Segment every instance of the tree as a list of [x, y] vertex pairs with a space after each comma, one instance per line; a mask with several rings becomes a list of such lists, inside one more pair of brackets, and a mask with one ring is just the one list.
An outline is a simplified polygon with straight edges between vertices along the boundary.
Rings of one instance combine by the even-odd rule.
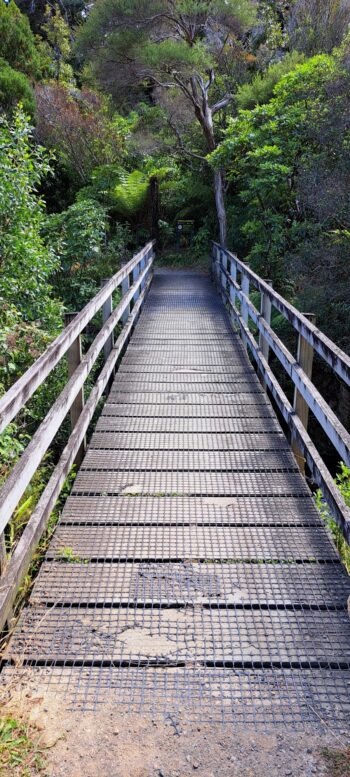
[[47, 4], [45, 10], [44, 22], [41, 27], [50, 50], [52, 66], [51, 67], [54, 78], [57, 82], [66, 83], [74, 83], [73, 71], [71, 66], [68, 63], [71, 53], [71, 33], [68, 25], [58, 7]]
[[348, 289], [348, 272], [350, 252], [350, 224], [349, 211], [350, 165], [349, 142], [350, 95], [349, 40], [341, 51], [332, 55], [318, 55], [297, 66], [276, 85], [273, 98], [266, 104], [249, 111], [240, 111], [227, 130], [225, 139], [211, 158], [219, 166], [226, 166], [232, 185], [231, 201], [239, 224], [238, 249], [262, 276], [273, 279], [275, 286], [285, 294], [295, 287], [300, 306], [316, 311], [318, 324], [345, 349], [349, 348], [350, 307]]
[[[190, 108], [192, 117], [199, 123], [204, 141], [204, 154], [216, 150], [218, 134], [216, 118], [228, 105], [232, 98], [230, 91], [231, 81], [227, 74], [221, 71], [221, 61], [231, 61], [231, 71], [234, 63], [237, 35], [253, 20], [253, 3], [248, 0], [161, 0], [101, 0], [94, 5], [79, 37], [79, 49], [90, 59], [95, 74], [102, 84], [114, 94], [122, 94], [133, 89], [136, 96], [140, 94], [140, 89], [148, 90], [152, 101], [160, 100], [163, 92], [178, 93]], [[219, 227], [220, 241], [225, 245], [227, 228], [224, 189], [224, 169], [215, 169], [213, 173], [215, 202]], [[180, 151], [184, 154], [194, 154], [193, 150], [184, 147], [177, 125], [173, 121], [172, 126]]]
[[36, 88], [36, 106], [37, 110], [36, 137], [44, 145], [55, 150], [60, 162], [71, 180], [79, 186], [87, 184], [94, 168], [108, 164], [113, 165], [123, 157], [124, 140], [129, 128], [128, 122], [116, 114], [112, 115], [107, 99], [92, 90], [68, 89], [65, 85], [57, 83], [39, 83]]
[[50, 280], [58, 265], [58, 260], [53, 251], [46, 247], [42, 235], [42, 230], [45, 220], [44, 204], [36, 192], [42, 178], [49, 173], [49, 161], [46, 153], [39, 147], [34, 147], [31, 142], [32, 131], [27, 118], [21, 109], [18, 109], [11, 124], [4, 117], [0, 118], [0, 155], [2, 162], [0, 168], [0, 295], [5, 302], [16, 307], [25, 322], [39, 322], [46, 331], [56, 332], [61, 324], [59, 303], [52, 298]]
[[42, 63], [39, 51], [36, 45], [35, 37], [32, 32], [27, 18], [20, 11], [14, 2], [7, 6], [2, 2], [0, 4], [0, 58], [8, 62], [11, 67], [32, 77], [37, 77], [41, 74]]
[[20, 72], [15, 70], [4, 60], [0, 58], [0, 108], [7, 113], [11, 113], [20, 102], [23, 106], [25, 112], [33, 116], [35, 112], [35, 102], [33, 90], [27, 76]]

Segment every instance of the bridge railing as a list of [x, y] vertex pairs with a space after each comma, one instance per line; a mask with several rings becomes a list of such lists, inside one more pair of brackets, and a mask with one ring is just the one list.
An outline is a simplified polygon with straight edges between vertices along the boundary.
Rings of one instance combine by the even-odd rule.
[[[303, 473], [305, 462], [310, 470], [312, 479], [320, 488], [334, 518], [341, 529], [346, 540], [350, 545], [350, 512], [318, 450], [307, 432], [309, 410], [311, 411], [345, 464], [350, 467], [350, 435], [311, 380], [313, 351], [317, 353], [346, 385], [350, 387], [350, 358], [316, 327], [311, 316], [304, 315], [273, 289], [270, 282], [262, 279], [245, 263], [232, 253], [213, 241], [212, 246], [213, 268], [214, 277], [233, 321], [238, 327], [245, 346], [250, 352], [254, 360], [263, 385], [269, 391], [290, 431], [293, 451]], [[298, 335], [298, 354], [296, 359], [271, 327], [271, 316], [274, 307], [291, 325]], [[270, 348], [294, 384], [294, 403], [290, 402], [268, 363]], [[254, 291], [260, 293], [260, 311], [256, 308], [249, 296]]]
[[[25, 406], [34, 393], [44, 382], [66, 354], [68, 363], [68, 381], [8, 476], [0, 492], [0, 630], [10, 617], [17, 591], [28, 569], [30, 562], [67, 477], [74, 463], [80, 463], [85, 451], [85, 436], [97, 405], [113, 374], [115, 366], [133, 327], [151, 282], [151, 272], [154, 256], [154, 243], [150, 242], [111, 278], [103, 282], [101, 290], [78, 314], [67, 314], [65, 329], [0, 400], [0, 434]], [[54, 438], [69, 412], [72, 431], [65, 448], [10, 558], [6, 551], [4, 531]], [[102, 311], [103, 325], [84, 356], [81, 351], [81, 334], [99, 311]], [[104, 351], [104, 366], [99, 374], [86, 402], [84, 404], [84, 384], [99, 356]], [[121, 300], [113, 310], [113, 294], [119, 288], [121, 292]], [[114, 343], [114, 331], [119, 321], [124, 325]]]

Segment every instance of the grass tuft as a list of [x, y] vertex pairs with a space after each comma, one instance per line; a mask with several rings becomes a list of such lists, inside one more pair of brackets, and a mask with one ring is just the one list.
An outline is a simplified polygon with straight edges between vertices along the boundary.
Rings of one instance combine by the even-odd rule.
[[41, 742], [42, 735], [39, 728], [34, 724], [26, 720], [21, 720], [6, 714], [0, 717], [0, 777], [34, 777], [37, 775], [43, 775], [45, 767], [44, 749]]
[[350, 746], [344, 750], [335, 750], [328, 748], [322, 749], [322, 755], [326, 764], [328, 777], [350, 777]]

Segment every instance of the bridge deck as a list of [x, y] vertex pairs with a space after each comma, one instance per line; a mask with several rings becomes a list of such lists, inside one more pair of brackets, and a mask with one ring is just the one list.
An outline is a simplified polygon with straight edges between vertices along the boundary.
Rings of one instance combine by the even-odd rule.
[[29, 607], [24, 611], [10, 646], [9, 657], [20, 657], [36, 678], [64, 694], [85, 709], [107, 700], [137, 709], [167, 714], [186, 708], [194, 719], [261, 723], [344, 722], [350, 712], [350, 623], [345, 604], [350, 591], [349, 581], [321, 522], [272, 409], [251, 366], [238, 336], [232, 333], [222, 305], [208, 279], [196, 274], [158, 272], [145, 306], [119, 370], [34, 587]]

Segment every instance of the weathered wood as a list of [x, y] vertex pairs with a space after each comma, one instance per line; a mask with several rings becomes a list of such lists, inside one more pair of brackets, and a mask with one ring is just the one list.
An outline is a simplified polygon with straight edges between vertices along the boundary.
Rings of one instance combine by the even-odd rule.
[[101, 397], [132, 328], [150, 284], [149, 280], [138, 300], [126, 325], [119, 336], [92, 390], [69, 440], [53, 473], [20, 539], [1, 579], [0, 596], [0, 631], [8, 619], [19, 587], [27, 571], [36, 547], [46, 527], [47, 523], [67, 477], [72, 467], [96, 408], [98, 402]]
[[[298, 363], [305, 373], [311, 380], [312, 374], [314, 349], [306, 339], [299, 333], [298, 341], [297, 356]], [[306, 430], [308, 429], [309, 406], [302, 395], [295, 386], [294, 394], [293, 409]], [[296, 441], [292, 441], [292, 449], [301, 471], [303, 475], [305, 472], [305, 459]], [[314, 325], [317, 317], [313, 314], [304, 314]]]
[[[67, 353], [68, 373], [68, 377], [70, 380], [81, 363], [82, 359], [82, 352], [81, 335], [79, 335], [69, 348]], [[71, 426], [72, 432], [75, 427], [83, 409], [84, 405], [84, 387], [82, 386], [72, 403], [70, 409], [70, 414]], [[83, 459], [86, 448], [86, 439], [84, 439], [76, 457], [75, 464], [79, 467]], [[78, 313], [65, 313], [65, 325], [67, 326], [72, 322]]]
[[319, 486], [335, 520], [339, 526], [348, 544], [350, 544], [350, 511], [335, 484], [333, 478], [300, 420], [295, 414], [291, 405], [263, 355], [253, 335], [244, 321], [236, 307], [232, 311], [237, 322], [253, 356], [259, 370], [270, 392], [273, 397], [284, 420], [290, 428], [293, 440], [295, 439], [304, 456], [315, 483]]
[[[15, 508], [31, 480], [48, 448], [83, 385], [106, 341], [114, 329], [125, 309], [135, 294], [142, 275], [116, 307], [96, 337], [86, 355], [82, 358], [80, 363], [27, 446], [20, 459], [12, 470], [0, 492], [0, 532], [5, 528]], [[148, 269], [147, 265], [143, 275], [147, 275]]]
[[4, 571], [6, 564], [7, 560], [7, 556], [4, 531], [0, 535], [0, 577]]
[[[260, 309], [262, 318], [263, 318], [269, 326], [271, 323], [271, 318], [272, 306], [271, 299], [263, 292], [261, 292], [261, 307]], [[262, 332], [260, 330], [259, 335], [259, 343], [262, 353], [268, 363], [269, 359], [269, 345]], [[272, 288], [272, 280], [266, 280], [266, 281]], [[266, 384], [262, 379], [262, 385], [266, 391]]]
[[[130, 287], [130, 277], [128, 274], [125, 279], [122, 281], [121, 288], [122, 297], [124, 297], [127, 293]], [[126, 323], [130, 314], [130, 305], [128, 305], [125, 309], [121, 319], [121, 320], [124, 326]]]
[[[242, 310], [244, 305], [249, 310], [249, 315], [263, 336], [278, 358], [287, 373], [317, 419], [344, 462], [350, 466], [350, 435], [319, 392], [288, 350], [269, 325], [263, 320], [253, 304], [240, 288], [236, 286], [236, 293], [241, 302]], [[242, 339], [246, 344], [246, 333], [245, 328], [242, 333]]]
[[[103, 324], [105, 324], [112, 313], [113, 309], [113, 304], [112, 293], [103, 304], [102, 309], [102, 314]], [[109, 355], [113, 347], [114, 341], [113, 331], [106, 341], [104, 345], [104, 361], [106, 362]], [[102, 279], [101, 283], [102, 287], [106, 286], [110, 279]]]
[[120, 270], [112, 277], [108, 283], [78, 314], [75, 319], [49, 346], [46, 350], [0, 400], [0, 434], [27, 402], [36, 390], [53, 370], [75, 339], [85, 328], [111, 294], [140, 262], [142, 258], [152, 250], [153, 243], [149, 243]]
[[[321, 356], [337, 375], [343, 379], [345, 383], [350, 386], [350, 357], [319, 329], [307, 320], [308, 319], [290, 303], [274, 290], [252, 270], [246, 266], [247, 264], [238, 259], [233, 253], [225, 249], [228, 256], [236, 265], [239, 272], [244, 270], [255, 288], [264, 293], [270, 298], [272, 303], [292, 325], [313, 347], [316, 352]], [[220, 248], [218, 244], [214, 242], [212, 246]]]
[[230, 277], [232, 280], [232, 282], [229, 281], [229, 295], [231, 304], [234, 306], [236, 305], [236, 294], [235, 285], [237, 282], [237, 268], [236, 264], [232, 259], [230, 262]]
[[250, 283], [249, 276], [246, 272], [246, 270], [249, 266], [246, 262], [241, 271], [242, 275], [241, 276], [241, 287], [242, 291], [241, 302], [241, 312], [243, 320], [248, 325], [249, 313], [249, 308], [247, 303], [247, 299], [249, 300]]

